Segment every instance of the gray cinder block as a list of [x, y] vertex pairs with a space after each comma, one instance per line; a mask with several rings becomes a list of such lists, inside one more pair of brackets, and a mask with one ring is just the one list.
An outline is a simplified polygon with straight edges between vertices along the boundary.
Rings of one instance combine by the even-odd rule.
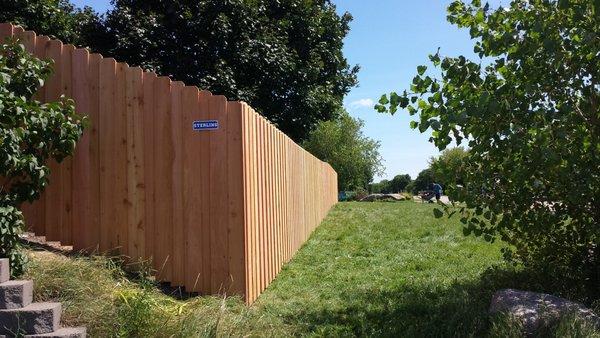
[[51, 333], [31, 335], [25, 335], [26, 338], [86, 338], [86, 328], [82, 327], [77, 328], [62, 328], [56, 331]]
[[27, 306], [32, 303], [33, 297], [33, 281], [8, 281], [0, 284], [0, 309], [16, 309], [21, 308]]
[[3, 283], [9, 280], [10, 276], [10, 266], [9, 259], [0, 259], [0, 283]]
[[22, 308], [18, 309], [0, 310], [0, 335], [15, 335], [16, 333], [35, 334], [51, 333], [59, 329], [61, 313], [61, 303], [34, 303]]

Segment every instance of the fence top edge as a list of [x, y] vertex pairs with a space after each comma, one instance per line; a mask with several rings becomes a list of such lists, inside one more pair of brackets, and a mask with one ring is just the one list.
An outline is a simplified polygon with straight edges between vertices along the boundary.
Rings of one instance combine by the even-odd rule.
[[86, 47], [78, 47], [72, 44], [65, 44], [60, 40], [44, 35], [36, 35], [35, 31], [31, 30], [26, 30], [21, 26], [6, 22], [0, 23], [0, 28], [10, 28], [13, 36], [26, 34], [35, 37], [39, 41], [45, 42], [46, 46], [59, 46], [75, 53], [87, 53], [90, 58], [99, 59], [99, 63], [104, 64], [113, 64], [117, 67], [123, 67], [126, 71], [137, 72], [141, 72], [144, 77], [154, 78], [159, 81], [165, 81], [174, 86], [180, 86], [185, 90], [197, 90], [199, 97], [211, 97], [216, 100], [223, 100], [227, 103], [238, 106], [243, 110], [245, 109], [248, 114], [254, 114], [258, 117], [260, 122], [274, 129], [277, 135], [283, 135], [286, 141], [294, 145], [306, 154], [322, 163], [326, 164], [331, 168], [330, 164], [320, 160], [312, 154], [304, 149], [297, 143], [292, 140], [288, 135], [283, 132], [246, 102], [235, 100], [229, 101], [225, 95], [213, 95], [213, 93], [207, 90], [201, 89], [195, 86], [188, 86], [182, 81], [172, 81], [169, 76], [159, 75], [154, 71], [150, 70], [145, 70], [139, 66], [130, 66], [124, 62], [118, 62], [114, 57], [106, 57], [99, 53], [93, 53]]

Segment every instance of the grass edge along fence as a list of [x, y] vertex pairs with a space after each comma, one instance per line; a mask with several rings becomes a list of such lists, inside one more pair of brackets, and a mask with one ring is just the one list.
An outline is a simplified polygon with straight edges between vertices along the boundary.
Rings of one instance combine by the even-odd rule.
[[[59, 164], [51, 163], [50, 183], [39, 201], [22, 206], [29, 229], [50, 241], [59, 241], [79, 251], [95, 251], [126, 256], [133, 262], [151, 260], [158, 279], [200, 294], [240, 294], [251, 304], [276, 276], [285, 262], [289, 261], [337, 201], [337, 175], [330, 165], [319, 160], [304, 150], [243, 102], [229, 101], [224, 97], [116, 61], [9, 24], [0, 24], [0, 40], [14, 35], [32, 53], [40, 58], [54, 60], [54, 75], [36, 95], [41, 102], [56, 101], [63, 95], [75, 101], [77, 113], [88, 115], [91, 123], [77, 146], [75, 155]], [[218, 128], [214, 123], [200, 124], [197, 121], [218, 121]]]

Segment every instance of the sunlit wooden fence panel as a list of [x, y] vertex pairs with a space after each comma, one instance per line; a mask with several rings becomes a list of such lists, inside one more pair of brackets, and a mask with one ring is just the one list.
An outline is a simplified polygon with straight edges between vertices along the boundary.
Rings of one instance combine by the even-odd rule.
[[57, 101], [63, 95], [74, 100], [77, 112], [89, 116], [90, 123], [78, 145], [74, 156], [59, 163], [51, 163], [50, 183], [39, 201], [22, 206], [28, 227], [37, 234], [73, 247], [77, 250], [124, 255], [134, 262], [151, 261], [158, 279], [203, 294], [241, 294], [249, 303], [255, 300], [314, 230], [337, 200], [337, 175], [333, 169], [304, 150], [243, 102], [229, 101], [223, 97], [116, 61], [9, 24], [0, 24], [0, 40], [13, 35], [36, 57], [54, 60], [54, 74], [36, 96], [41, 101]]

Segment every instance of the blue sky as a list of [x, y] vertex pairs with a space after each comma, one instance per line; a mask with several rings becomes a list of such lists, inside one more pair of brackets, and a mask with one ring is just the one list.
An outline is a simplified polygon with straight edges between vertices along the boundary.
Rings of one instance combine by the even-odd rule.
[[[345, 105], [352, 115], [365, 121], [365, 134], [381, 142], [381, 153], [385, 161], [386, 172], [379, 179], [406, 173], [415, 178], [419, 172], [427, 167], [429, 158], [438, 154], [437, 149], [428, 142], [429, 135], [408, 128], [410, 119], [406, 112], [400, 111], [393, 116], [377, 114], [372, 107], [381, 95], [393, 91], [401, 91], [409, 86], [416, 72], [416, 67], [421, 64], [427, 64], [428, 56], [440, 47], [442, 55], [455, 56], [460, 55], [475, 58], [468, 32], [450, 25], [446, 20], [446, 7], [452, 0], [334, 0], [340, 13], [347, 11], [355, 17], [345, 44], [345, 54], [351, 63], [360, 65], [359, 86], [351, 91], [345, 101]], [[98, 11], [103, 12], [110, 7], [109, 0], [72, 0], [77, 6], [89, 5]], [[507, 4], [510, 0], [489, 0], [490, 4], [495, 7], [501, 4]]]

